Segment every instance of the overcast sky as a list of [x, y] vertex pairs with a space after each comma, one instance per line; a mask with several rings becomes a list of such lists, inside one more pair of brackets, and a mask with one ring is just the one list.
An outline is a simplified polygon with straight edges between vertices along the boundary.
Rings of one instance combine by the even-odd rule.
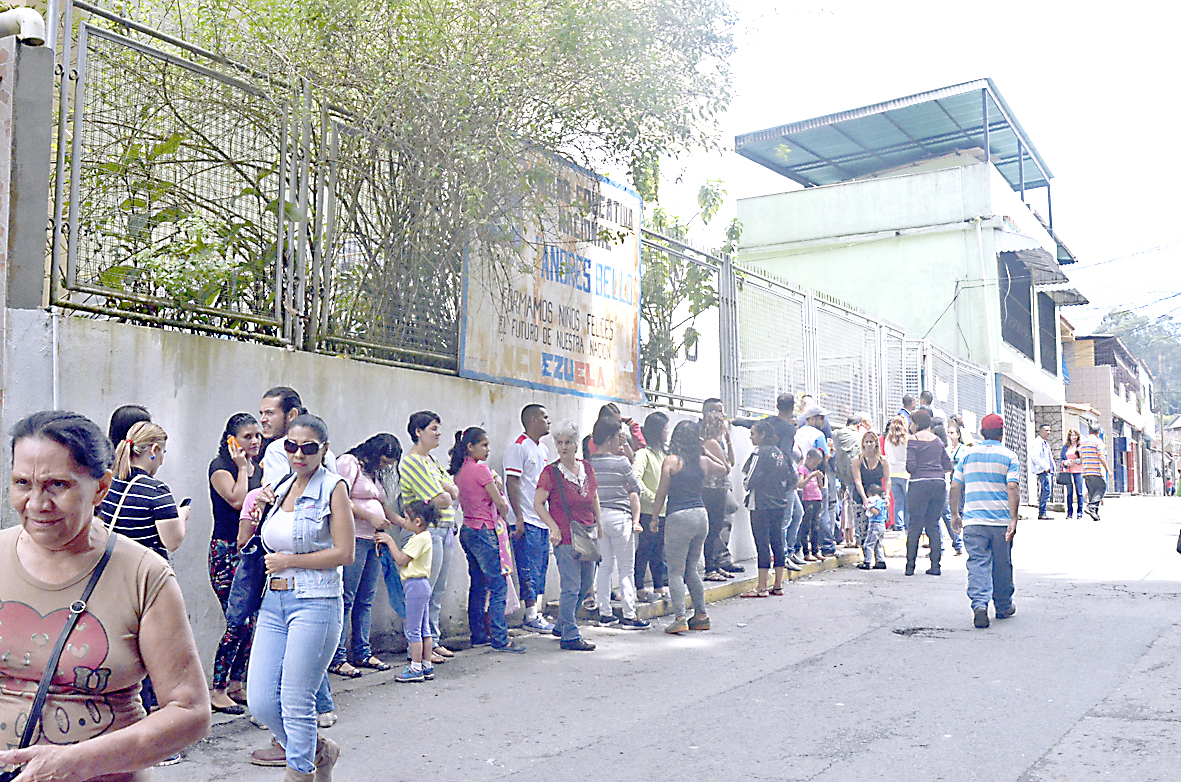
[[[1181, 125], [1175, 85], [1180, 13], [1174, 3], [1127, 3], [1103, 7], [1057, 2], [1015, 2], [896, 4], [876, 2], [834, 2], [821, 6], [759, 0], [731, 0], [740, 16], [734, 68], [736, 97], [724, 122], [726, 147], [732, 149], [734, 135], [819, 116], [984, 77], [992, 77], [1052, 172], [1055, 231], [1080, 261], [1063, 269], [1093, 305], [1062, 310], [1086, 334], [1112, 306], [1144, 306], [1145, 315], [1169, 312], [1181, 320], [1181, 230], [1178, 225]], [[725, 179], [730, 198], [711, 228], [720, 229], [735, 213], [735, 198], [798, 189], [796, 183], [729, 152], [665, 162], [661, 200], [672, 212], [686, 218], [696, 213], [696, 188], [707, 178]], [[713, 247], [721, 241], [709, 230], [695, 238]], [[1028, 196], [1045, 215], [1043, 190]]]

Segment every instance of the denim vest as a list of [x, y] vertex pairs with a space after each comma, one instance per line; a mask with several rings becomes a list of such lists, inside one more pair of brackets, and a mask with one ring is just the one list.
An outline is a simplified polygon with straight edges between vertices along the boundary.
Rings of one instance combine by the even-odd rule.
[[[296, 554], [311, 553], [331, 548], [333, 544], [330, 525], [331, 495], [337, 484], [345, 480], [322, 466], [313, 475], [301, 495], [296, 498], [294, 508], [293, 533], [293, 549]], [[332, 598], [341, 597], [343, 593], [342, 567], [330, 569], [294, 569], [295, 592], [296, 598]], [[283, 487], [282, 483], [277, 488], [277, 495], [282, 497]]]

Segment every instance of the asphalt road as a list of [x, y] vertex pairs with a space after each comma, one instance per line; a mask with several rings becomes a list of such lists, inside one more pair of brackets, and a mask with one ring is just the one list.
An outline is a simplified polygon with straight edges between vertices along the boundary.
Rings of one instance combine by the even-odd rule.
[[[972, 627], [963, 557], [944, 557], [943, 577], [903, 576], [899, 558], [885, 572], [842, 568], [791, 584], [783, 597], [760, 600], [733, 599], [711, 606], [713, 631], [685, 636], [588, 628], [584, 634], [600, 645], [595, 653], [562, 652], [553, 638], [523, 637], [530, 653], [518, 657], [468, 651], [440, 668], [434, 683], [395, 685], [387, 674], [367, 676], [336, 696], [340, 722], [326, 732], [344, 747], [335, 780], [351, 782], [398, 780], [849, 780], [1128, 781], [1181, 780], [1181, 720], [1178, 715], [1180, 560], [1174, 548], [1181, 523], [1181, 499], [1117, 498], [1106, 501], [1102, 521], [1025, 520], [1015, 543], [1017, 615], [981, 631]], [[247, 752], [266, 743], [268, 735], [241, 718], [215, 727], [210, 738], [186, 752], [184, 762], [158, 771], [158, 780], [276, 780], [283, 772], [248, 765]]]

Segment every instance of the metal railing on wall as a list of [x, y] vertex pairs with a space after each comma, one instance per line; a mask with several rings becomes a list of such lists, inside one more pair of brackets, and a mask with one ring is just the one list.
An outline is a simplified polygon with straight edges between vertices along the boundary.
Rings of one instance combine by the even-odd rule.
[[50, 23], [58, 55], [57, 144], [50, 243], [52, 277], [49, 303], [86, 316], [264, 342], [450, 373], [458, 371], [458, 327], [461, 302], [460, 252], [430, 254], [390, 238], [424, 234], [424, 226], [395, 225], [396, 175], [401, 162], [385, 140], [354, 129], [347, 113], [317, 104], [306, 84], [297, 89], [224, 58], [84, 2], [66, 0]]

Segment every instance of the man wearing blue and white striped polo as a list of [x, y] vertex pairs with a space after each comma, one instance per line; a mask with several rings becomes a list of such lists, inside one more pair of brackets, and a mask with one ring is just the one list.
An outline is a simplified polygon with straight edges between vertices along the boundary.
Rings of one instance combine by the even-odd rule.
[[[968, 451], [954, 470], [951, 491], [952, 527], [957, 530], [962, 529], [964, 542], [968, 555], [968, 595], [972, 606], [975, 628], [989, 627], [988, 602], [993, 602], [997, 619], [1009, 618], [1016, 612], [1012, 600], [1014, 589], [1011, 553], [1018, 522], [1020, 468], [1017, 453], [1002, 445], [1003, 419], [999, 415], [989, 414], [980, 422], [984, 441]], [[961, 492], [966, 499], [961, 520], [959, 509]]]

